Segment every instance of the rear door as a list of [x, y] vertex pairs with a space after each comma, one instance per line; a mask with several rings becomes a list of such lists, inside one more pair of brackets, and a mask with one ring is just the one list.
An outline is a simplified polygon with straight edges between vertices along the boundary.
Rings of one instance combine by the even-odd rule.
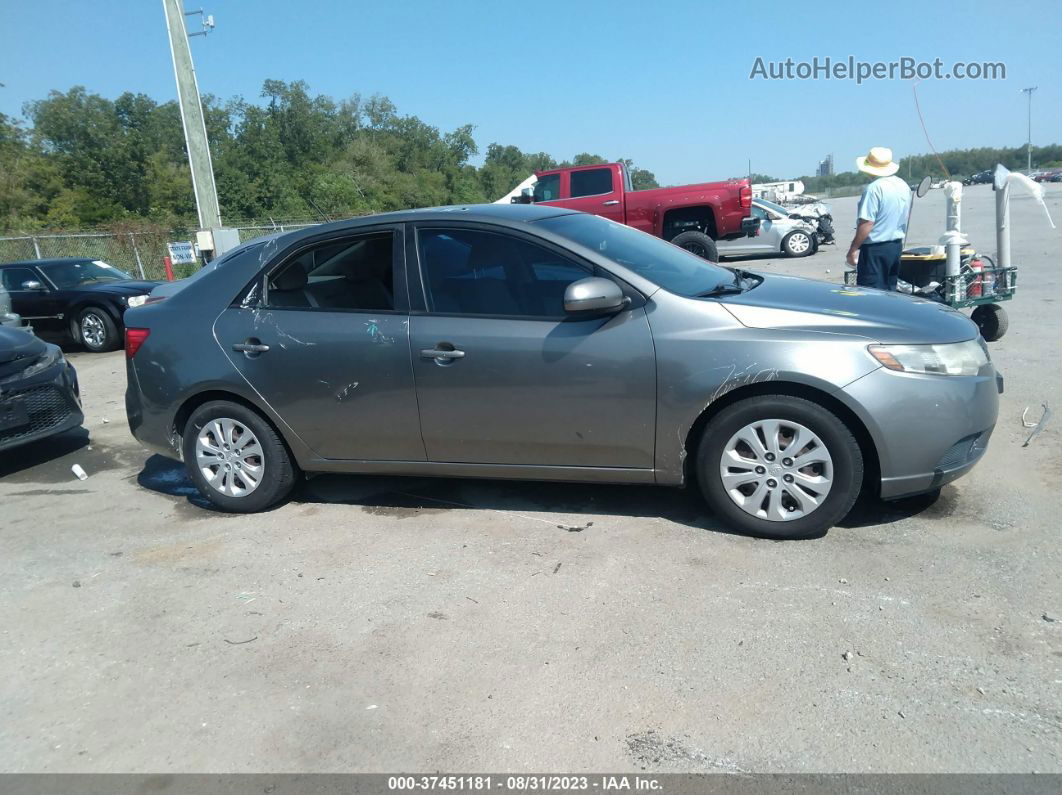
[[288, 424], [311, 449], [324, 459], [424, 461], [410, 358], [401, 226], [391, 225], [346, 234], [307, 246], [273, 265], [255, 288], [257, 299], [229, 307], [215, 322], [215, 337], [244, 379]]
[[544, 466], [652, 468], [655, 433], [655, 359], [650, 329], [640, 299], [632, 307], [607, 317], [574, 320], [563, 313], [563, 293], [569, 283], [595, 274], [592, 267], [538, 240], [507, 229], [474, 225], [426, 223], [416, 226], [414, 256], [420, 260], [420, 284], [416, 284], [411, 266], [411, 294], [418, 289], [424, 309], [410, 314], [410, 335], [423, 439], [429, 461]]
[[581, 169], [575, 169], [568, 172], [568, 187], [567, 200], [560, 204], [564, 207], [601, 216], [620, 223], [625, 223], [623, 179], [619, 166], [612, 165]]

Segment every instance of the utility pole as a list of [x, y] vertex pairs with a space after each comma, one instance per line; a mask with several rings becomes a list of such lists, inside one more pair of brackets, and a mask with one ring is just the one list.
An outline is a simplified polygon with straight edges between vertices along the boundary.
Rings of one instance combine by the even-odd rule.
[[1027, 172], [1031, 172], [1031, 106], [1032, 94], [1038, 87], [1034, 86], [1032, 87], [1022, 88], [1020, 91], [1027, 94], [1028, 100], [1028, 124], [1027, 147]]
[[167, 24], [171, 53], [177, 85], [179, 103], [198, 215], [200, 230], [211, 230], [221, 228], [221, 218], [204, 117], [185, 24], [185, 14], [182, 0], [162, 0]]

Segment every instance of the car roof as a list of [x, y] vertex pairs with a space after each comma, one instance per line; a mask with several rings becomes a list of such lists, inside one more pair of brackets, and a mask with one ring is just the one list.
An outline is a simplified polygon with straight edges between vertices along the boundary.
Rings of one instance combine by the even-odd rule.
[[67, 263], [90, 262], [99, 258], [89, 257], [67, 257], [64, 258], [29, 259], [4, 263], [0, 263], [0, 267], [11, 266], [34, 266]]

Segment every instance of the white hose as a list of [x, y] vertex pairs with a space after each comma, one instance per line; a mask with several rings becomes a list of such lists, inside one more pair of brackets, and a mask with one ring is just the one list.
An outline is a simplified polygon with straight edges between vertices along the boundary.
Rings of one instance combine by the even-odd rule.
[[1016, 182], [1024, 186], [1039, 203], [1043, 209], [1052, 229], [1057, 229], [1051, 216], [1044, 197], [1044, 190], [1042, 185], [1034, 181], [1027, 176], [1023, 174], [1015, 172], [1009, 172], [1006, 178], [1008, 182]]

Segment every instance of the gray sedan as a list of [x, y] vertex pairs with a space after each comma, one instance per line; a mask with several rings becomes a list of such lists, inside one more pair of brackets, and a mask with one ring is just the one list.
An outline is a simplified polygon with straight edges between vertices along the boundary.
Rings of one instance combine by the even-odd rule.
[[752, 199], [751, 216], [760, 220], [760, 225], [756, 235], [749, 237], [740, 237], [716, 242], [718, 254], [725, 257], [744, 256], [756, 254], [783, 254], [790, 257], [802, 257], [815, 253], [817, 247], [816, 224], [800, 218], [791, 217], [791, 210], [763, 199]]
[[128, 416], [133, 435], [151, 451], [183, 460], [201, 494], [226, 511], [258, 511], [278, 503], [305, 472], [373, 473], [681, 485], [694, 481], [720, 519], [745, 532], [780, 538], [818, 535], [845, 517], [864, 486], [887, 499], [933, 490], [967, 472], [983, 454], [997, 415], [997, 376], [976, 328], [965, 316], [939, 304], [900, 295], [720, 267], [639, 231], [595, 216], [533, 205], [492, 205], [402, 212], [333, 223], [244, 244], [189, 280], [179, 291], [127, 313]]

